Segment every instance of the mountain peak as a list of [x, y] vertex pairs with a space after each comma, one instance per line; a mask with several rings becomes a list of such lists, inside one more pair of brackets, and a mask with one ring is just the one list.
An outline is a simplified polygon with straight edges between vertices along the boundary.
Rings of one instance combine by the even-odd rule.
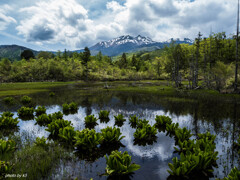
[[191, 40], [187, 38], [182, 39], [184, 40], [176, 39], [170, 39], [169, 41], [161, 42], [157, 42], [146, 36], [138, 35], [136, 37], [129, 35], [124, 35], [116, 38], [110, 39], [112, 40], [104, 41], [100, 42], [91, 47], [90, 46], [90, 50], [94, 52], [98, 52], [101, 51], [102, 53], [107, 55], [112, 56], [120, 54], [124, 52], [128, 52], [136, 50], [150, 50], [163, 48], [166, 45], [170, 44], [173, 40], [178, 44], [185, 43], [192, 44]]
[[103, 41], [99, 43], [98, 43], [94, 46], [99, 46], [107, 48], [113, 46], [126, 44], [130, 44], [138, 46], [140, 45], [149, 44], [155, 43], [151, 38], [147, 37], [146, 37], [139, 35], [135, 37], [128, 35], [124, 35], [119, 37], [108, 41]]

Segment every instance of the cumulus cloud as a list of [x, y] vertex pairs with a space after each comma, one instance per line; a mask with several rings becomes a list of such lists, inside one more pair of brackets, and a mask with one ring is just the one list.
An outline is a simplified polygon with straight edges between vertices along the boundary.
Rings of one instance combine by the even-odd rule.
[[0, 31], [5, 30], [9, 24], [14, 23], [16, 23], [16, 21], [13, 17], [5, 15], [8, 13], [8, 12], [12, 10], [10, 6], [8, 5], [4, 5], [0, 7]]
[[[46, 43], [53, 44], [60, 43], [73, 49], [92, 45], [98, 41], [107, 40], [122, 35], [130, 34], [134, 36], [139, 34], [148, 36], [157, 41], [162, 41], [167, 39], [180, 37], [181, 38], [186, 37], [195, 38], [200, 30], [206, 37], [209, 33], [211, 28], [216, 32], [224, 31], [228, 33], [233, 33], [235, 29], [236, 13], [236, 2], [232, 0], [194, 0], [127, 0], [123, 1], [117, 0], [110, 1], [104, 0], [99, 5], [99, 9], [96, 8], [96, 3], [100, 3], [100, 1], [92, 0], [71, 0], [67, 1], [63, 0], [51, 0], [49, 1], [42, 1], [30, 7], [22, 8], [19, 13], [27, 13], [26, 19], [23, 19], [17, 27], [17, 30], [29, 41], [40, 43]], [[0, 12], [0, 23], [1, 19], [1, 10]], [[86, 1], [89, 3], [81, 3]], [[104, 2], [105, 7], [102, 6]]]
[[20, 12], [27, 13], [29, 17], [20, 21], [20, 25], [16, 28], [27, 40], [40, 43], [48, 43], [52, 44], [59, 43], [66, 44], [69, 46], [74, 47], [82, 41], [84, 36], [89, 36], [88, 31], [90, 31], [90, 27], [92, 26], [92, 21], [88, 19], [87, 11], [84, 7], [79, 4], [74, 0], [64, 1], [66, 0], [53, 0], [49, 2], [42, 2], [38, 3], [34, 6], [29, 7], [20, 9]]
[[[118, 23], [124, 27], [124, 34], [130, 34], [135, 35], [137, 34], [148, 35], [155, 40], [166, 40], [172, 37], [174, 38], [181, 37], [179, 38], [187, 37], [194, 38], [200, 30], [206, 37], [210, 32], [211, 27], [214, 32], [218, 32], [223, 31], [230, 33], [234, 32], [235, 28], [236, 14], [236, 2], [232, 1], [218, 0], [197, 0], [193, 1], [189, 0], [127, 0], [120, 12], [114, 16], [115, 23]], [[124, 18], [120, 17], [124, 16]]]
[[124, 6], [121, 6], [118, 2], [114, 1], [110, 1], [112, 2], [107, 2], [106, 6], [108, 10], [109, 9], [110, 9], [114, 11], [114, 12], [119, 11], [120, 11], [124, 10]]

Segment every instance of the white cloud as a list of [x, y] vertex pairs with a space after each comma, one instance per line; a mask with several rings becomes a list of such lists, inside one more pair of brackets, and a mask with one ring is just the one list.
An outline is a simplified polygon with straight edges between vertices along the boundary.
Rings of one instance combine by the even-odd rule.
[[138, 34], [147, 35], [151, 37], [155, 40], [166, 40], [172, 37], [176, 38], [179, 37], [181, 38], [186, 37], [195, 38], [198, 32], [201, 31], [206, 37], [210, 32], [211, 26], [214, 32], [219, 32], [224, 31], [229, 34], [234, 32], [236, 24], [236, 2], [232, 0], [227, 1], [223, 0], [196, 0], [192, 2], [188, 0], [126, 0], [124, 6], [121, 11], [117, 14], [113, 12], [114, 16], [113, 15], [114, 22], [119, 24], [124, 27], [122, 33], [135, 35]]
[[5, 15], [8, 13], [8, 12], [12, 10], [12, 8], [8, 5], [4, 5], [0, 7], [0, 31], [5, 30], [9, 24], [13, 23], [17, 23], [15, 19], [13, 17]]
[[[38, 3], [33, 6], [21, 9], [20, 13], [27, 13], [26, 19], [23, 19], [17, 29], [27, 40], [39, 43], [46, 43], [53, 44], [60, 43], [73, 49], [92, 45], [102, 40], [107, 40], [124, 34], [137, 35], [139, 34], [149, 36], [155, 40], [159, 41], [166, 40], [170, 38], [185, 37], [195, 38], [199, 30], [206, 36], [209, 34], [211, 26], [214, 32], [218, 32], [225, 31], [229, 34], [235, 32], [236, 10], [236, 2], [232, 0], [196, 0], [192, 2], [189, 0], [126, 0], [124, 4], [117, 0], [108, 2], [104, 1], [105, 5], [105, 9], [96, 9], [95, 4], [97, 0], [89, 0], [87, 5], [83, 5], [82, 1], [72, 0], [67, 1], [63, 0], [51, 0]], [[94, 13], [91, 8], [91, 4], [94, 8]], [[99, 16], [93, 16], [93, 14], [99, 14]], [[101, 11], [101, 14], [95, 11]]]
[[107, 2], [106, 6], [108, 10], [109, 9], [110, 9], [114, 11], [114, 12], [119, 11], [121, 11], [125, 9], [124, 7], [119, 4], [119, 3], [115, 1], [110, 1], [112, 2]]
[[87, 11], [84, 7], [79, 4], [74, 0], [64, 1], [66, 0], [53, 0], [49, 2], [42, 2], [38, 3], [34, 6], [29, 7], [20, 9], [20, 12], [28, 14], [27, 18], [22, 20], [17, 28], [20, 34], [22, 34], [28, 41], [47, 43], [51, 44], [60, 43], [65, 44], [73, 48], [74, 47], [86, 38], [91, 39], [88, 32], [91, 31], [92, 21], [88, 19]]

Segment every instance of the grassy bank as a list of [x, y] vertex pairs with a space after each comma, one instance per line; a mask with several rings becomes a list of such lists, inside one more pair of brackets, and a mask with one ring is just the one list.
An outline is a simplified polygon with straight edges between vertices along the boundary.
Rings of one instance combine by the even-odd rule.
[[40, 92], [45, 91], [49, 91], [51, 88], [64, 86], [72, 84], [74, 84], [77, 82], [27, 82], [25, 83], [1, 83], [0, 86], [0, 97], [3, 96], [4, 96], [23, 95], [28, 94]]
[[20, 95], [24, 95], [46, 91], [50, 91], [54, 88], [59, 88], [65, 90], [64, 87], [73, 87], [70, 89], [76, 89], [79, 93], [84, 94], [91, 94], [95, 92], [123, 92], [136, 93], [153, 94], [163, 96], [172, 96], [181, 98], [198, 99], [216, 98], [227, 99], [232, 99], [239, 98], [240, 100], [240, 95], [236, 94], [222, 94], [217, 91], [213, 90], [204, 90], [206, 89], [193, 90], [177, 89], [171, 86], [167, 81], [163, 80], [145, 80], [141, 81], [117, 81], [103, 82], [99, 81], [89, 82], [80, 81], [64, 82], [39, 82], [17, 83], [4, 83], [0, 84], [0, 97], [7, 96]]

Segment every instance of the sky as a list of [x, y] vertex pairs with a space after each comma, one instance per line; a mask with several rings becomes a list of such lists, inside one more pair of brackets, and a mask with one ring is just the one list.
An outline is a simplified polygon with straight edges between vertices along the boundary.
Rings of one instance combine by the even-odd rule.
[[220, 32], [226, 32], [229, 36], [236, 33], [237, 11], [237, 0], [0, 0], [0, 45], [6, 45], [15, 44], [20, 45], [37, 50], [51, 50], [55, 51], [64, 49], [71, 50], [81, 49], [87, 46], [89, 47], [101, 41], [104, 41], [124, 35], [129, 35], [134, 36], [140, 35], [149, 37], [155, 41], [165, 41], [171, 38], [189, 38], [193, 39], [197, 36], [198, 32], [202, 33], [204, 37], [208, 37], [211, 31], [215, 33]]

